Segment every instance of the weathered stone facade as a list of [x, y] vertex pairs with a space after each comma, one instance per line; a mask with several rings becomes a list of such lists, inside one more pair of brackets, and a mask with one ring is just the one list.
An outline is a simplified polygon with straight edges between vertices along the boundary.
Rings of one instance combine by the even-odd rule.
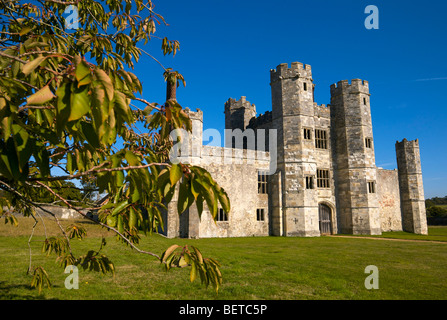
[[[418, 141], [404, 141], [396, 144], [398, 170], [387, 170], [376, 168], [369, 88], [369, 82], [358, 79], [341, 81], [331, 86], [331, 105], [318, 105], [314, 100], [314, 88], [311, 66], [295, 62], [289, 66], [283, 63], [269, 73], [272, 93], [272, 111], [256, 117], [256, 107], [243, 97], [239, 100], [229, 99], [225, 104], [225, 129], [243, 134], [245, 140], [237, 141], [231, 133], [225, 136], [225, 148], [202, 146], [203, 116], [201, 111], [194, 112], [187, 110], [193, 122], [193, 131], [187, 161], [204, 167], [228, 193], [231, 203], [231, 211], [227, 220], [214, 222], [205, 205], [201, 220], [194, 205], [179, 218], [174, 201], [166, 214], [167, 226], [165, 233], [168, 237], [211, 237], [280, 236], [300, 236], [311, 237], [329, 233], [366, 234], [379, 234], [383, 231], [405, 231], [426, 234], [427, 230]], [[266, 190], [262, 188], [264, 172], [268, 172]], [[249, 141], [252, 136], [256, 138], [254, 144]]]

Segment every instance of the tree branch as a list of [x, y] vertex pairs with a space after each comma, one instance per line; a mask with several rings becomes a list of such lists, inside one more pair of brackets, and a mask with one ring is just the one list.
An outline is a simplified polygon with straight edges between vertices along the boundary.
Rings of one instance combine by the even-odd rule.
[[98, 168], [110, 163], [111, 162], [104, 162], [104, 163], [89, 170], [84, 172], [73, 175], [60, 176], [56, 177], [40, 178], [33, 178], [28, 181], [49, 181], [68, 180], [75, 179], [80, 177], [103, 172], [107, 172], [122, 171], [129, 170], [142, 169], [147, 168], [153, 166], [171, 166], [167, 163], [153, 163], [144, 165], [136, 166], [131, 166], [115, 168], [110, 168], [96, 169]]
[[40, 185], [45, 188], [51, 193], [60, 199], [67, 205], [78, 213], [85, 218], [94, 222], [114, 232], [118, 235], [125, 241], [134, 249], [138, 252], [141, 253], [147, 254], [157, 258], [159, 261], [161, 257], [156, 254], [146, 251], [142, 250], [137, 247], [128, 239], [121, 233], [117, 230], [116, 229], [105, 224], [90, 217], [75, 207], [73, 206], [66, 200], [56, 193], [49, 187], [41, 182], [36, 182]]

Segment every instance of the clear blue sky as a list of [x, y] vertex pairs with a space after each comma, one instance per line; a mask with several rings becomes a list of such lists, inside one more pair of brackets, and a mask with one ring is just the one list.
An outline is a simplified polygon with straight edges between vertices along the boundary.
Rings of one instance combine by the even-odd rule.
[[[412, 1], [395, 0], [383, 1], [344, 0], [340, 1], [316, 0], [279, 0], [275, 1], [255, 0], [204, 1], [154, 0], [156, 12], [162, 14], [170, 25], [158, 28], [157, 35], [179, 40], [182, 47], [176, 56], [162, 57], [160, 40], [151, 40], [145, 48], [167, 67], [171, 67], [183, 74], [187, 83], [186, 88], [180, 87], [176, 94], [182, 107], [199, 108], [204, 111], [204, 128], [224, 129], [224, 104], [230, 97], [238, 99], [243, 96], [256, 105], [259, 114], [271, 109], [271, 94], [269, 82], [269, 71], [281, 63], [301, 62], [311, 65], [316, 86], [315, 96], [317, 104], [328, 104], [330, 100], [330, 85], [344, 79], [360, 78], [370, 81], [371, 105], [377, 165], [387, 169], [396, 169], [395, 142], [404, 138], [411, 140], [418, 138], [420, 142], [423, 174], [426, 198], [447, 195], [447, 21], [447, 2], [442, 0]], [[135, 71], [143, 82], [144, 98], [152, 102], [164, 103], [165, 91], [161, 67], [148, 57], [142, 57]], [[376, 5], [379, 10], [379, 30], [367, 30], [363, 24], [367, 16], [364, 12], [367, 5]]]

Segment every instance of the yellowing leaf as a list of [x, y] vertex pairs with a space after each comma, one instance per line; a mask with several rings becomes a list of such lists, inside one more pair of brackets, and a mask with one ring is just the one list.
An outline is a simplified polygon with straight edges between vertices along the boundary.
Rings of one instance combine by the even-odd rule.
[[32, 30], [32, 28], [28, 26], [24, 26], [26, 27], [23, 27], [19, 33], [20, 36], [22, 36], [28, 33]]
[[27, 99], [27, 104], [30, 105], [40, 105], [44, 104], [48, 102], [56, 96], [50, 90], [48, 85], [46, 85], [38, 91], [36, 92]]
[[97, 78], [102, 84], [107, 94], [107, 96], [110, 101], [113, 99], [114, 95], [114, 88], [112, 82], [110, 78], [105, 71], [102, 70], [97, 68], [95, 71], [94, 71]]
[[28, 75], [36, 69], [46, 58], [47, 57], [41, 56], [38, 57], [34, 59], [35, 60], [30, 61], [24, 65], [22, 71], [26, 76]]
[[167, 257], [169, 257], [171, 254], [172, 253], [178, 248], [180, 247], [177, 245], [173, 245], [171, 246], [162, 254], [161, 259], [162, 261], [166, 261]]

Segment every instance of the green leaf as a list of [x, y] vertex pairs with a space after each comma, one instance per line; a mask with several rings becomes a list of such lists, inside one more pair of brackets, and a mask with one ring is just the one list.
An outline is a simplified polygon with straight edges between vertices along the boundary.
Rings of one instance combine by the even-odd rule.
[[122, 215], [118, 215], [117, 218], [117, 224], [118, 232], [122, 234], [124, 233], [124, 232], [123, 216]]
[[216, 191], [218, 199], [222, 206], [223, 210], [227, 213], [231, 212], [230, 211], [230, 201], [228, 196], [226, 192], [222, 188], [218, 187]]
[[71, 84], [69, 83], [63, 82], [56, 92], [57, 97], [56, 116], [56, 126], [57, 132], [60, 136], [67, 122], [70, 115], [71, 101]]
[[89, 66], [88, 65], [80, 56], [76, 56], [75, 59], [76, 66], [75, 71], [75, 76], [78, 82], [78, 87], [82, 86], [83, 85], [91, 83], [91, 79], [90, 75], [91, 75]]
[[137, 215], [134, 209], [131, 207], [129, 211], [129, 227], [132, 228], [137, 226]]
[[197, 276], [197, 271], [195, 263], [192, 263], [191, 266], [190, 278], [190, 282], [194, 282]]
[[117, 222], [117, 216], [115, 216], [111, 214], [110, 213], [107, 217], [107, 225], [114, 228], [115, 226], [116, 228]]
[[79, 119], [90, 111], [90, 101], [88, 93], [88, 89], [89, 88], [85, 87], [80, 90], [79, 89], [75, 89], [71, 96], [71, 104], [70, 115], [68, 119], [68, 121], [78, 120]]
[[34, 156], [36, 160], [37, 165], [40, 171], [40, 175], [43, 177], [49, 176], [50, 174], [49, 155], [47, 150], [45, 146], [37, 148], [38, 149], [34, 152]]
[[74, 170], [73, 169], [73, 157], [71, 153], [69, 153], [71, 152], [67, 153], [66, 165], [66, 169], [68, 170], [70, 174], [73, 174]]
[[19, 33], [20, 36], [22, 36], [30, 32], [33, 28], [28, 26], [24, 26], [26, 27], [23, 27]]
[[54, 98], [55, 96], [51, 91], [48, 85], [46, 85], [38, 91], [36, 92], [32, 95], [28, 97], [27, 102], [28, 105], [41, 105], [46, 103]]
[[129, 203], [128, 204], [128, 200], [123, 200], [125, 201], [120, 202], [114, 209], [111, 214], [114, 215], [116, 215], [122, 211], [127, 207]]
[[179, 215], [185, 211], [188, 207], [188, 195], [187, 193], [188, 191], [186, 187], [186, 183], [185, 181], [181, 183], [179, 189], [179, 194], [177, 204], [178, 213]]
[[95, 131], [93, 127], [92, 123], [87, 123], [89, 122], [82, 121], [81, 125], [82, 131], [82, 132], [86, 138], [90, 145], [91, 145], [95, 148], [100, 148], [101, 146], [98, 136]]
[[200, 220], [201, 218], [201, 217], [203, 210], [203, 204], [204, 200], [202, 196], [200, 195], [199, 195], [196, 200], [196, 204], [198, 212], [199, 218]]
[[170, 178], [171, 186], [173, 186], [179, 181], [182, 176], [182, 169], [180, 165], [176, 164], [172, 164], [172, 166], [170, 170]]
[[140, 161], [136, 155], [132, 152], [128, 150], [127, 150], [125, 154], [125, 158], [129, 165], [134, 166], [138, 166], [140, 163]]

